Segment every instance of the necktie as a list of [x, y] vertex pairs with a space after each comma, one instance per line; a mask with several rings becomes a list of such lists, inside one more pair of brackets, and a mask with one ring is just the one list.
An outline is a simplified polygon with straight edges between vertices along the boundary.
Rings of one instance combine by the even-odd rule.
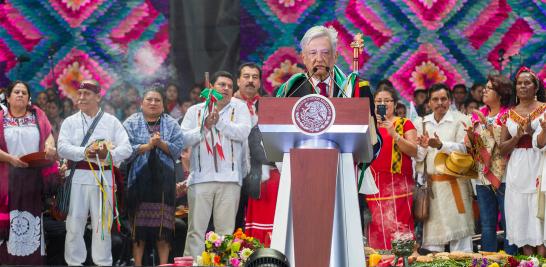
[[253, 107], [256, 102], [260, 97], [261, 96], [257, 95], [252, 98], [248, 98], [242, 94], [241, 93], [242, 99], [246, 101], [247, 106], [251, 115], [254, 115], [254, 109]]
[[327, 97], [328, 97], [327, 88], [327, 84], [323, 82], [321, 82], [317, 85], [320, 89], [320, 95]]

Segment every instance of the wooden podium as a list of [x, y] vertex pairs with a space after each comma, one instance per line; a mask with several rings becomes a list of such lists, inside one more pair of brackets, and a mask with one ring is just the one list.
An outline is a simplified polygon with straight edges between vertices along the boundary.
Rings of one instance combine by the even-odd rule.
[[[261, 98], [259, 106], [259, 127], [263, 135], [264, 145], [269, 161], [283, 161], [277, 202], [271, 247], [283, 252], [289, 259], [292, 266], [365, 266], [364, 251], [354, 161], [370, 161], [373, 153], [368, 125], [369, 119], [369, 100], [362, 98], [336, 98], [328, 99], [314, 94], [300, 98]], [[319, 128], [324, 118], [331, 118], [327, 127], [318, 132], [312, 132]], [[329, 111], [329, 107], [324, 108], [321, 103], [330, 104], [333, 112]], [[302, 100], [307, 101], [303, 107]]]

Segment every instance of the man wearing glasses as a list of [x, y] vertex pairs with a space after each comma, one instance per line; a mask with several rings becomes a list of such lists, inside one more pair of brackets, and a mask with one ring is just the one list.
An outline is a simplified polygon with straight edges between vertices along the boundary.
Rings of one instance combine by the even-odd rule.
[[[310, 94], [319, 94], [328, 97], [346, 97], [351, 98], [353, 94], [346, 95], [340, 88], [347, 77], [335, 64], [338, 58], [337, 45], [337, 31], [331, 27], [327, 28], [323, 26], [314, 26], [308, 30], [300, 41], [301, 53], [301, 57], [306, 68], [306, 73], [299, 73], [294, 75], [285, 83], [280, 87], [277, 93], [277, 97], [301, 97]], [[368, 82], [365, 83], [368, 88]]]

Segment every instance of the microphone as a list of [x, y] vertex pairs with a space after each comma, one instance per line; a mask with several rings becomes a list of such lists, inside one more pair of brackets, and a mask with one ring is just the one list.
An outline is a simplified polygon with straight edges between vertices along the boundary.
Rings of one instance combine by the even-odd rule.
[[[335, 77], [332, 76], [331, 79], [332, 79], [334, 84], [339, 88], [339, 93], [341, 93], [344, 97], [348, 97], [343, 93], [342, 89], [342, 86], [336, 83], [338, 82], [335, 81]], [[325, 67], [327, 73], [330, 73], [330, 67]], [[334, 88], [332, 88], [332, 95], [334, 92]]]
[[290, 97], [296, 93], [306, 82], [310, 82], [310, 79], [315, 75], [318, 70], [317, 66], [316, 68], [315, 66], [312, 70], [312, 74], [308, 76], [306, 80], [299, 85], [291, 94], [286, 97]]

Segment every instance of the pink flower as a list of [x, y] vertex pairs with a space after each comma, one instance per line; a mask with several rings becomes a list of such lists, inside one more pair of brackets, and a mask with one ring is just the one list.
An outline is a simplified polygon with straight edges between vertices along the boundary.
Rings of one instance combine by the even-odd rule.
[[241, 262], [240, 259], [236, 258], [231, 258], [230, 261], [231, 265], [235, 267], [239, 267]]

